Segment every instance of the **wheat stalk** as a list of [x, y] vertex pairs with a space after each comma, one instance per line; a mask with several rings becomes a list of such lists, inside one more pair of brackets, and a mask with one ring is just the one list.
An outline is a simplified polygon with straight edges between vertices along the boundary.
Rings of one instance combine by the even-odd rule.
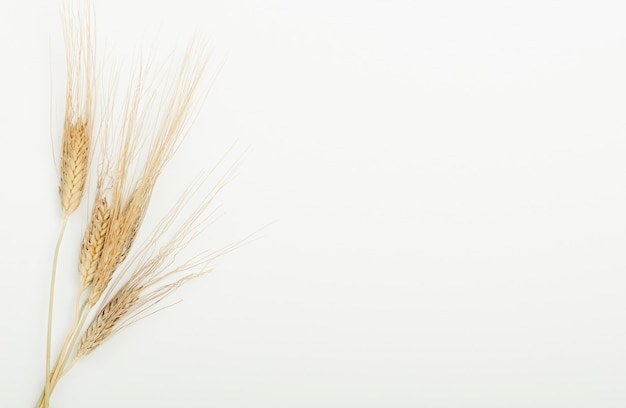
[[84, 6], [70, 9], [67, 3], [62, 3], [62, 10], [67, 69], [66, 88], [66, 101], [61, 152], [59, 194], [63, 218], [63, 222], [54, 253], [50, 284], [46, 344], [46, 375], [44, 401], [45, 408], [49, 407], [52, 323], [56, 276], [59, 252], [69, 216], [79, 207], [85, 187], [89, 162], [91, 139], [94, 120], [94, 108], [93, 99], [95, 91], [94, 59], [93, 12], [90, 0]]

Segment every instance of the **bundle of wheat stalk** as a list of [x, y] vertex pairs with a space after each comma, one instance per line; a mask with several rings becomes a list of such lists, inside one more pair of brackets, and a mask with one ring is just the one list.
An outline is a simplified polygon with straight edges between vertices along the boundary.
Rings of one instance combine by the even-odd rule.
[[[202, 85], [206, 77], [209, 54], [200, 43], [193, 41], [172, 75], [151, 82], [146, 79], [146, 66], [140, 66], [125, 89], [121, 109], [113, 109], [113, 99], [120, 99], [119, 92], [108, 89], [106, 93], [96, 89], [96, 72], [94, 34], [94, 10], [89, 0], [80, 6], [66, 0], [62, 9], [67, 67], [66, 107], [62, 139], [59, 191], [63, 221], [54, 256], [50, 290], [45, 385], [36, 407], [48, 407], [51, 395], [59, 381], [74, 365], [77, 360], [93, 351], [114, 334], [150, 313], [161, 300], [186, 282], [211, 270], [215, 259], [240, 245], [243, 241], [215, 250], [207, 250], [181, 263], [174, 259], [181, 250], [212, 222], [214, 213], [208, 210], [212, 200], [232, 176], [232, 166], [211, 189], [203, 193], [205, 184], [203, 178], [194, 182], [142, 243], [135, 242], [144, 219], [158, 178], [165, 165], [176, 151], [208, 88]], [[76, 297], [74, 322], [58, 354], [55, 364], [51, 366], [52, 321], [58, 258], [68, 219], [80, 206], [90, 177], [94, 182], [91, 210], [78, 253], [78, 274], [80, 289]], [[201, 196], [200, 204], [183, 217], [180, 213], [194, 195]], [[88, 174], [94, 154], [98, 164], [95, 174]], [[94, 126], [97, 116], [102, 117], [100, 126]], [[108, 95], [109, 101], [101, 101], [104, 94]]]

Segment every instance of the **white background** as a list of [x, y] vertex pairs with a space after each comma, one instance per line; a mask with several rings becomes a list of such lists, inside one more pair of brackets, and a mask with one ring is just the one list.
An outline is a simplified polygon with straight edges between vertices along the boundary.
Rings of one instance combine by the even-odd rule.
[[[217, 61], [226, 61], [196, 125], [159, 185], [155, 203], [215, 161], [236, 140], [235, 152], [251, 147], [237, 178], [219, 199], [224, 216], [211, 232], [213, 242], [227, 243], [275, 220], [255, 243], [223, 259], [218, 269], [173, 295], [183, 302], [122, 332], [75, 366], [53, 395], [52, 407], [504, 407], [626, 407], [626, 28], [623, 1], [480, 1], [110, 0], [97, 5], [99, 51], [122, 59], [147, 43], [168, 50], [174, 44], [184, 44], [194, 30], [213, 40]], [[51, 110], [55, 144], [63, 105], [63, 50], [57, 2], [4, 0], [0, 4], [0, 218], [0, 407], [33, 407], [43, 382], [46, 299], [53, 245], [61, 222], [49, 129]], [[69, 226], [59, 278], [55, 347], [69, 324], [75, 279], [75, 250], [86, 211], [84, 205]]]

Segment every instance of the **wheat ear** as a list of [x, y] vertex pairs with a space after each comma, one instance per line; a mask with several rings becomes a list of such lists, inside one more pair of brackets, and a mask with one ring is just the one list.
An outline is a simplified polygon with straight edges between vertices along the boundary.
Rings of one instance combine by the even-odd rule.
[[92, 351], [112, 334], [117, 323], [130, 312], [139, 299], [141, 288], [131, 288], [129, 289], [120, 291], [111, 301], [106, 304], [94, 319], [79, 342], [76, 354], [76, 357], [84, 356]]
[[94, 117], [95, 63], [93, 27], [93, 11], [89, 0], [84, 7], [77, 6], [77, 10], [69, 10], [68, 4], [63, 4], [63, 21], [66, 50], [67, 77], [66, 82], [66, 103], [63, 129], [59, 192], [63, 216], [67, 217], [77, 209], [81, 202], [87, 177]]
[[104, 239], [105, 244], [102, 251], [102, 257], [93, 276], [92, 286], [89, 295], [88, 300], [90, 307], [93, 307], [98, 301], [112, 278], [113, 274], [117, 268], [125, 259], [135, 239], [144, 210], [130, 209], [122, 212], [118, 209], [111, 212], [110, 224], [106, 235]]
[[78, 269], [81, 285], [81, 289], [84, 290], [92, 283], [101, 259], [103, 252], [105, 239], [109, 230], [110, 218], [110, 209], [106, 197], [99, 194], [92, 211], [92, 216], [84, 235], [80, 250]]
[[90, 136], [87, 131], [88, 124], [83, 122], [66, 122], [64, 132], [62, 144], [61, 171], [59, 191], [63, 216], [67, 217], [77, 209], [81, 202], [87, 177], [87, 172], [90, 141]]

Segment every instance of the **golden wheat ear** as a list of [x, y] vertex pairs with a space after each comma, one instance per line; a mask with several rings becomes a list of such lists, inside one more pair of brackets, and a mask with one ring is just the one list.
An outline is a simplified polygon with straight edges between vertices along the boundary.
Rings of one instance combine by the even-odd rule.
[[61, 163], [61, 171], [59, 191], [63, 214], [66, 218], [77, 209], [81, 201], [86, 181], [89, 151], [90, 136], [86, 133], [86, 126], [83, 124], [68, 124], [64, 132]]
[[128, 288], [117, 293], [117, 295], [103, 307], [101, 311], [97, 314], [85, 332], [78, 345], [76, 352], [76, 358], [87, 355], [113, 334], [119, 321], [125, 317], [135, 306], [138, 301], [141, 290], [140, 288]]
[[103, 253], [105, 239], [108, 232], [110, 221], [110, 209], [107, 199], [99, 191], [98, 196], [94, 204], [90, 221], [84, 234], [80, 250], [78, 268], [81, 285], [81, 289], [84, 290], [92, 283]]
[[95, 67], [93, 10], [90, 0], [81, 7], [71, 7], [70, 1], [62, 3], [63, 9], [63, 23], [66, 52], [67, 75], [66, 102], [63, 131], [60, 166], [60, 179], [59, 192], [63, 216], [67, 217], [77, 209], [82, 199], [86, 181], [89, 162], [94, 116]]

